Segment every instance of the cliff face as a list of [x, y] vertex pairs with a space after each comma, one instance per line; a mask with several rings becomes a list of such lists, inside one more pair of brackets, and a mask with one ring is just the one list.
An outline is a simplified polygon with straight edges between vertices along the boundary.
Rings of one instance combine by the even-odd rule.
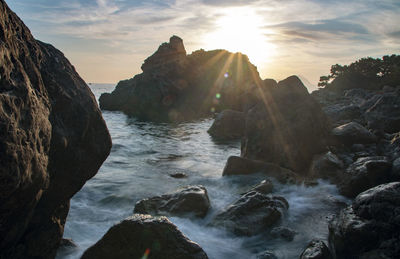
[[111, 146], [110, 136], [92, 93], [63, 54], [52, 46], [35, 40], [26, 26], [8, 7], [4, 1], [0, 0], [0, 180], [0, 258], [53, 258], [63, 233], [64, 224], [69, 208], [69, 200], [83, 185], [87, 180], [94, 176], [109, 153]]
[[225, 109], [243, 110], [245, 93], [248, 87], [261, 80], [255, 66], [250, 63], [247, 56], [240, 53], [233, 53], [223, 50], [216, 50], [210, 51], [198, 50], [187, 56], [182, 39], [173, 35], [168, 43], [163, 43], [154, 54], [145, 60], [142, 66], [143, 73], [137, 75], [131, 79], [119, 82], [115, 90], [110, 94], [103, 94], [100, 99], [100, 108], [108, 110], [119, 110], [143, 120], [162, 121], [175, 121], [188, 120], [209, 115], [213, 112]]

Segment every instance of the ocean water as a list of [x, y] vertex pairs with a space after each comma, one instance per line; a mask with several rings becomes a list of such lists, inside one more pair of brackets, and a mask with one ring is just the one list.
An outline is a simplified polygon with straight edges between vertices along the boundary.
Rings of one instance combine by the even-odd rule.
[[[347, 200], [338, 194], [336, 187], [321, 180], [317, 186], [309, 187], [302, 185], [283, 185], [275, 183], [274, 194], [283, 196], [288, 200], [290, 208], [283, 219], [281, 225], [290, 227], [298, 233], [291, 242], [280, 239], [274, 239], [266, 234], [249, 237], [239, 237], [221, 229], [206, 226], [217, 212], [240, 197], [239, 195], [266, 178], [261, 175], [222, 177], [222, 171], [228, 156], [240, 154], [240, 141], [217, 143], [206, 133], [212, 122], [212, 118], [177, 124], [148, 123], [140, 122], [119, 112], [102, 111], [112, 137], [113, 145], [111, 153], [98, 172], [71, 200], [71, 206], [65, 227], [64, 238], [71, 238], [79, 247], [66, 253], [59, 251], [57, 258], [62, 259], [79, 258], [86, 249], [98, 241], [110, 227], [132, 214], [135, 203], [141, 199], [170, 192], [187, 185], [201, 184], [207, 188], [212, 208], [205, 219], [191, 219], [175, 217], [169, 218], [187, 237], [196, 242], [203, 248], [210, 258], [220, 259], [255, 258], [258, 253], [268, 250], [272, 252], [279, 258], [297, 258], [310, 240], [314, 238], [326, 240], [328, 232], [328, 220]], [[115, 85], [93, 84], [90, 86], [98, 100], [101, 93], [113, 91]], [[178, 179], [172, 178], [168, 174], [182, 172], [187, 174], [188, 178]]]

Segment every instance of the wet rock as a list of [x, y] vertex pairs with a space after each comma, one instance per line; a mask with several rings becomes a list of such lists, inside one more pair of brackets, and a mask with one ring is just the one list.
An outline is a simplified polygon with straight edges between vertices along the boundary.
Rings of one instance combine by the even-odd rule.
[[343, 171], [344, 164], [343, 163], [335, 154], [330, 151], [327, 152], [327, 153], [315, 156], [311, 164], [310, 171], [310, 176], [317, 178], [329, 179], [333, 181], [334, 182], [338, 182], [342, 175]]
[[337, 127], [332, 130], [332, 134], [339, 142], [347, 145], [358, 144], [364, 144], [373, 143], [377, 140], [376, 136], [367, 129], [361, 125], [355, 122], [351, 122]]
[[137, 202], [134, 209], [134, 213], [148, 214], [155, 215], [174, 215], [178, 216], [193, 215], [197, 217], [205, 217], [210, 207], [210, 203], [207, 191], [203, 186], [197, 185], [199, 186], [190, 186], [182, 188], [173, 193], [160, 196], [157, 196], [141, 200]]
[[[343, 210], [329, 225], [329, 241], [332, 252], [335, 253], [336, 258], [386, 258], [399, 258], [400, 254], [400, 240], [398, 234], [400, 230], [400, 196], [400, 182], [394, 182], [392, 183], [384, 184], [370, 189], [358, 195], [352, 205]], [[372, 256], [380, 253], [380, 257], [374, 257]]]
[[292, 76], [279, 82], [277, 86], [265, 95], [262, 101], [248, 111], [246, 118], [246, 127], [241, 149], [241, 156], [250, 159], [273, 163], [293, 170], [297, 173], [306, 173], [310, 165], [313, 155], [325, 151], [328, 132], [330, 127], [326, 117], [322, 111], [320, 106], [309, 94], [307, 90], [300, 80], [296, 76]]
[[186, 178], [187, 178], [187, 175], [185, 173], [181, 172], [176, 172], [178, 173], [173, 173], [169, 175], [170, 177], [179, 179]]
[[275, 164], [254, 160], [252, 160], [235, 156], [230, 156], [227, 161], [222, 174], [223, 176], [234, 175], [244, 175], [256, 173], [262, 173], [276, 179], [282, 183], [293, 183], [297, 182], [297, 175], [289, 169], [283, 168]]
[[264, 252], [257, 254], [256, 259], [277, 259], [276, 255], [273, 252], [269, 251], [264, 251]]
[[58, 249], [57, 254], [58, 257], [67, 256], [70, 254], [75, 253], [78, 248], [78, 247], [72, 239], [70, 239], [62, 238]]
[[273, 184], [271, 180], [267, 179], [265, 180], [264, 180], [257, 185], [253, 187], [250, 191], [255, 191], [264, 194], [268, 194], [272, 192], [273, 190]]
[[300, 256], [300, 259], [332, 259], [332, 257], [331, 253], [329, 249], [323, 241], [319, 240], [312, 240], [307, 246]]
[[208, 132], [211, 136], [220, 139], [228, 140], [233, 139], [238, 139], [242, 137], [244, 132], [245, 124], [245, 116], [243, 112], [236, 111], [232, 110], [225, 110], [218, 114]]
[[370, 188], [380, 184], [390, 182], [391, 180], [391, 170], [392, 164], [387, 157], [379, 156], [373, 157], [365, 157], [357, 159], [354, 163], [349, 166], [346, 170], [343, 181], [340, 184], [339, 188], [341, 193], [346, 196], [351, 197], [355, 197], [360, 193]]
[[206, 254], [200, 246], [190, 240], [179, 231], [176, 226], [171, 223], [166, 217], [152, 217], [149, 215], [135, 214], [110, 228], [104, 236], [94, 245], [84, 252], [82, 259], [98, 259], [119, 258], [121, 259], [142, 258], [146, 252], [150, 258], [161, 259], [193, 259], [208, 258]]
[[272, 237], [276, 238], [280, 238], [285, 240], [288, 241], [292, 241], [297, 233], [297, 232], [287, 227], [285, 227], [279, 226], [281, 227], [276, 227], [272, 229], [270, 233]]
[[216, 226], [223, 227], [232, 232], [238, 235], [243, 235], [250, 236], [258, 234], [265, 231], [279, 221], [287, 210], [289, 206], [287, 201], [283, 197], [266, 195], [255, 191], [250, 191], [242, 196], [241, 198], [230, 205], [221, 212], [216, 215], [211, 224], [211, 225]]
[[87, 85], [77, 73], [72, 65], [59, 50], [48, 44], [35, 40], [26, 26], [8, 7], [4, 1], [0, 0], [0, 148], [0, 258], [54, 258], [62, 238], [65, 222], [68, 212], [70, 198], [81, 189], [85, 182], [96, 174], [99, 168], [108, 155], [111, 147], [111, 139], [94, 97]]

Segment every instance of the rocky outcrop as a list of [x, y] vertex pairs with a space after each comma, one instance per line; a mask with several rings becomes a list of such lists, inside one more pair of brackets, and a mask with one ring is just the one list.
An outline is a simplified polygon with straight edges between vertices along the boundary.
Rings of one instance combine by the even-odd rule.
[[155, 215], [171, 215], [180, 216], [193, 215], [197, 217], [205, 217], [210, 207], [210, 203], [207, 191], [204, 186], [189, 186], [180, 189], [173, 193], [160, 196], [153, 197], [141, 200], [137, 202], [134, 209], [134, 213], [148, 214]]
[[0, 258], [54, 258], [62, 236], [66, 217], [69, 209], [69, 200], [84, 184], [89, 179], [94, 176], [109, 153], [111, 146], [111, 139], [94, 97], [85, 83], [62, 53], [50, 45], [35, 40], [26, 26], [8, 7], [4, 1], [0, 0], [0, 155]]
[[245, 116], [243, 112], [236, 111], [232, 110], [225, 110], [218, 114], [208, 132], [211, 136], [215, 138], [224, 140], [239, 139], [243, 136], [245, 125]]
[[373, 143], [377, 141], [377, 140], [376, 136], [367, 129], [361, 125], [355, 122], [351, 122], [346, 124], [337, 127], [332, 130], [332, 135], [336, 138], [338, 142], [348, 145], [357, 144], [364, 144]]
[[195, 243], [191, 241], [178, 230], [176, 226], [171, 223], [166, 217], [152, 217], [149, 215], [135, 214], [110, 228], [104, 236], [94, 245], [84, 252], [82, 259], [106, 259], [113, 258], [126, 259], [147, 257], [157, 259], [204, 259], [208, 258], [205, 252]]
[[236, 175], [244, 175], [257, 173], [261, 173], [274, 178], [278, 180], [279, 182], [284, 183], [293, 183], [297, 182], [297, 175], [289, 169], [283, 168], [275, 164], [256, 160], [252, 160], [235, 156], [230, 156], [227, 161], [222, 174], [223, 176]]
[[312, 240], [307, 246], [300, 256], [300, 259], [332, 259], [332, 257], [331, 253], [329, 249], [323, 241], [319, 240]]
[[394, 182], [377, 186], [362, 193], [357, 196], [352, 205], [343, 210], [329, 225], [329, 241], [331, 249], [336, 258], [399, 258], [400, 254], [400, 240], [398, 234], [400, 230], [400, 182]]
[[242, 196], [241, 198], [216, 215], [212, 222], [213, 226], [223, 227], [232, 232], [238, 235], [252, 236], [263, 232], [267, 230], [279, 221], [287, 210], [289, 206], [288, 202], [283, 197], [267, 195], [254, 191], [250, 191]]
[[248, 86], [260, 81], [256, 67], [249, 62], [248, 57], [239, 53], [234, 54], [224, 50], [205, 51], [200, 49], [187, 56], [182, 40], [178, 36], [173, 36], [168, 43], [163, 43], [153, 55], [146, 59], [142, 67], [143, 73], [136, 75], [131, 79], [119, 82], [112, 94], [107, 93], [100, 96], [100, 108], [108, 110], [119, 110], [143, 120], [160, 121], [178, 121], [194, 119], [227, 109], [242, 111], [244, 106], [245, 93]]
[[322, 111], [320, 106], [308, 93], [306, 88], [296, 76], [292, 76], [278, 83], [276, 87], [271, 87], [270, 91], [264, 91], [265, 94], [261, 95], [259, 99], [258, 104], [249, 110], [246, 117], [246, 127], [241, 149], [241, 156], [245, 158], [278, 164], [280, 166], [291, 169], [297, 173], [306, 173], [309, 167], [313, 156], [325, 150], [328, 133], [330, 127], [325, 116]]

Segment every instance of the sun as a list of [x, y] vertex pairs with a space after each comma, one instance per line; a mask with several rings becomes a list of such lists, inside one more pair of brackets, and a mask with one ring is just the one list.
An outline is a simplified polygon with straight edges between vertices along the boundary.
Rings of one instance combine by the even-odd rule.
[[206, 49], [225, 49], [232, 52], [241, 52], [249, 57], [250, 61], [259, 65], [268, 62], [268, 59], [275, 53], [275, 46], [269, 42], [266, 35], [267, 31], [262, 27], [264, 22], [263, 18], [255, 12], [255, 10], [248, 7], [237, 7], [223, 10], [215, 24], [215, 29], [204, 36], [204, 41]]

